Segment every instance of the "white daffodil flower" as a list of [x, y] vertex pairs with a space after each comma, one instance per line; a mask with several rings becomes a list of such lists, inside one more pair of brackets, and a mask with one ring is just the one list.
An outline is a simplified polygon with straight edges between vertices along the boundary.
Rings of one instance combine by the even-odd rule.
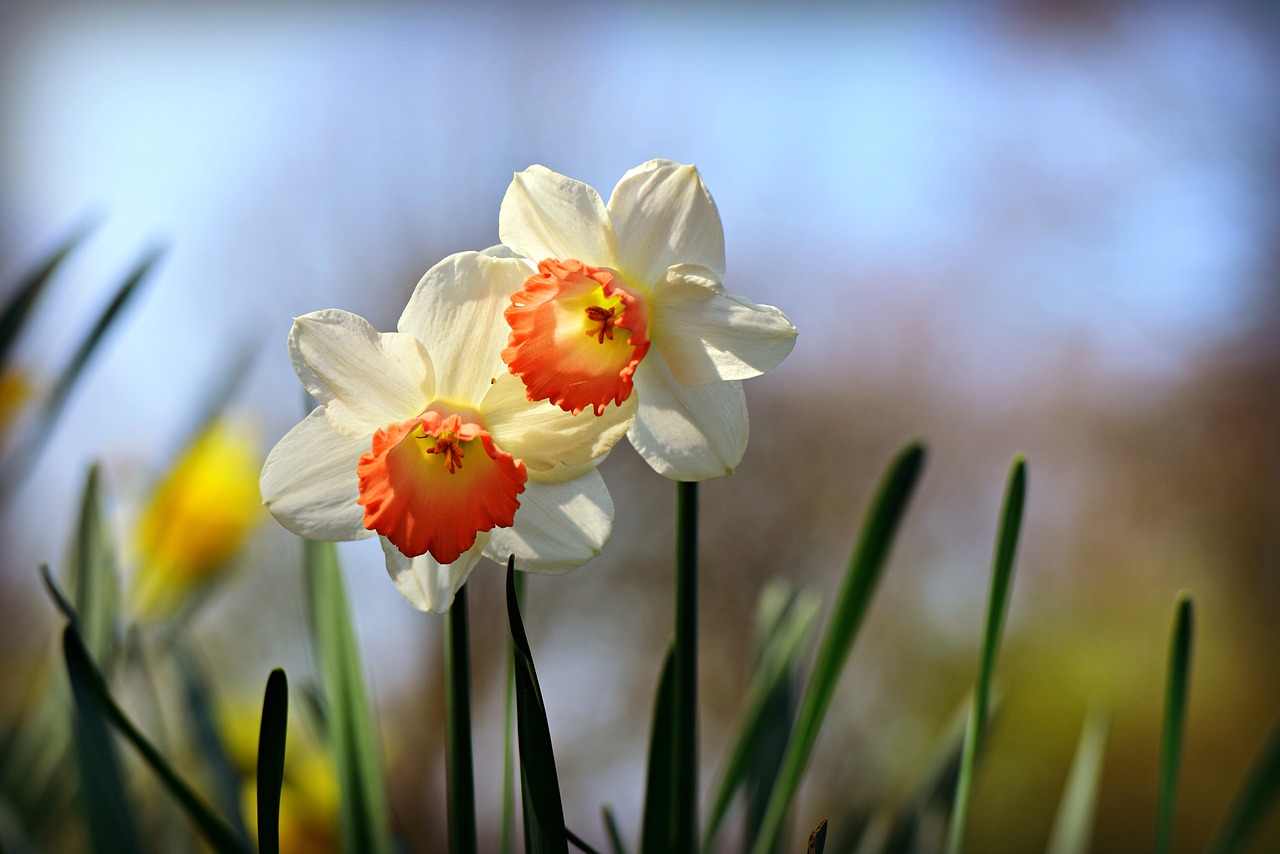
[[512, 374], [524, 380], [530, 400], [545, 400], [575, 415], [590, 407], [599, 416], [638, 397], [640, 405], [628, 439], [652, 468], [670, 479], [693, 481], [729, 474], [740, 462], [747, 443], [748, 419], [741, 381], [772, 369], [792, 350], [797, 331], [782, 311], [726, 292], [721, 282], [725, 269], [723, 232], [719, 214], [695, 167], [654, 159], [625, 173], [606, 205], [592, 187], [536, 165], [516, 175], [500, 205], [500, 241], [536, 270], [513, 295], [505, 316], [511, 331], [502, 356]]
[[635, 406], [613, 407], [600, 418], [577, 418], [556, 408], [529, 401], [521, 381], [507, 373], [500, 354], [508, 334], [502, 313], [529, 272], [521, 260], [469, 252], [450, 256], [431, 269], [418, 284], [393, 333], [380, 333], [358, 315], [338, 310], [317, 311], [294, 320], [288, 347], [296, 374], [320, 405], [278, 442], [266, 460], [260, 481], [264, 504], [287, 529], [310, 539], [349, 540], [380, 534], [389, 572], [405, 599], [420, 609], [444, 613], [481, 555], [502, 563], [513, 553], [520, 569], [552, 573], [575, 568], [598, 554], [612, 527], [613, 506], [594, 463], [624, 435], [634, 417]]

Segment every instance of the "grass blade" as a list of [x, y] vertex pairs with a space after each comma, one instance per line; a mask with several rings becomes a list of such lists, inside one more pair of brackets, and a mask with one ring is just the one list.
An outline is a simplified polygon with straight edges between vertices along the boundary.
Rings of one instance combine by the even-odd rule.
[[694, 851], [698, 838], [698, 809], [699, 745], [697, 725], [697, 677], [698, 527], [697, 482], [678, 482], [676, 509], [676, 586], [672, 710], [672, 772], [670, 796], [672, 803], [672, 828], [671, 851]]
[[1280, 793], [1280, 721], [1276, 722], [1266, 743], [1256, 759], [1248, 777], [1233, 802], [1211, 850], [1216, 854], [1229, 854], [1240, 849], [1252, 831], [1265, 815]]
[[[769, 713], [779, 708], [779, 699], [790, 701], [790, 682], [794, 678], [798, 659], [810, 639], [820, 604], [816, 596], [792, 597], [785, 584], [771, 584], [762, 591], [759, 606], [760, 653], [726, 752], [726, 757], [715, 788], [703, 841], [703, 849], [710, 848], [735, 792], [747, 781], [752, 768], [770, 764], [768, 779], [758, 780], [761, 799], [766, 802], [776, 780], [777, 765], [792, 721], [792, 702], [782, 702], [782, 715]], [[780, 741], [774, 762], [763, 761], [762, 754], [775, 752], [766, 749], [771, 741]]]
[[673, 764], [673, 741], [672, 726], [673, 716], [674, 649], [670, 648], [667, 653], [657, 689], [651, 727], [640, 850], [644, 854], [662, 854], [671, 850], [670, 841], [674, 834], [670, 783]]
[[752, 850], [755, 854], [765, 854], [775, 847], [787, 811], [796, 793], [839, 677], [877, 585], [896, 532], [924, 462], [924, 448], [913, 442], [899, 454], [879, 486], [839, 591], [827, 629], [822, 639], [813, 670], [803, 696], [795, 727], [788, 742], [777, 783], [769, 800], [763, 825]]
[[213, 715], [216, 704], [205, 673], [192, 650], [180, 633], [175, 634], [169, 646], [173, 654], [190, 729], [190, 737], [199, 750], [200, 756], [214, 791], [215, 802], [221, 812], [229, 817], [229, 822], [239, 837], [248, 845], [249, 835], [245, 825], [241, 802], [241, 781], [239, 773], [232, 763]]
[[372, 715], [364, 684], [355, 637], [334, 544], [329, 542], [306, 540], [305, 544], [307, 589], [313, 634], [324, 683], [327, 736], [338, 776], [341, 795], [341, 825], [344, 850], [384, 854], [391, 853], [387, 803]]
[[446, 625], [444, 649], [446, 681], [446, 773], [449, 847], [452, 854], [474, 854], [478, 847], [476, 824], [474, 768], [471, 727], [471, 705], [469, 632], [466, 584], [457, 591], [445, 619]]
[[0, 314], [0, 368], [5, 364], [22, 329], [48, 283], [67, 256], [79, 245], [98, 223], [97, 218], [91, 218], [76, 227], [48, 257], [19, 283], [11, 298]]
[[525, 828], [526, 850], [530, 854], [549, 852], [568, 852], [568, 839], [548, 723], [529, 644], [523, 625], [515, 590], [514, 555], [508, 562], [506, 590], [509, 624], [516, 655], [515, 669], [518, 741]]
[[76, 700], [76, 708], [82, 716], [106, 721], [130, 742], [162, 781], [209, 843], [219, 852], [249, 852], [247, 848], [228, 825], [208, 808], [124, 714], [109, 693], [102, 675], [93, 663], [74, 622], [69, 622], [63, 633], [64, 657]]
[[283, 669], [275, 668], [270, 674], [265, 690], [260, 727], [256, 782], [258, 846], [260, 854], [280, 854], [279, 833], [280, 798], [283, 783], [286, 749], [288, 712], [288, 689], [287, 678]]
[[76, 611], [80, 618], [79, 629], [91, 654], [106, 672], [110, 672], [116, 658], [115, 625], [119, 599], [119, 582], [116, 564], [116, 553], [101, 511], [100, 469], [95, 465], [90, 468], [85, 482], [74, 544], [69, 586]]
[[144, 252], [116, 291], [91, 328], [88, 335], [83, 339], [66, 367], [55, 383], [45, 414], [46, 423], [53, 421], [65, 403], [67, 397], [106, 334], [164, 253], [164, 248], [156, 247]]
[[1109, 725], [1109, 715], [1101, 710], [1096, 709], [1087, 714], [1064, 792], [1051, 833], [1045, 854], [1086, 854], [1090, 849], [1090, 842]]
[[156, 248], [145, 253], [117, 289], [114, 295], [55, 382], [38, 416], [24, 433], [11, 453], [7, 454], [0, 472], [0, 494], [9, 494], [27, 472], [66, 404], [72, 390], [106, 334], [161, 256], [163, 250]]
[[1190, 664], [1193, 642], [1193, 605], [1188, 593], [1182, 592], [1178, 597], [1175, 609], [1175, 619], [1170, 643], [1164, 715], [1161, 743], [1161, 754], [1157, 811], [1157, 853], [1168, 854], [1172, 845], [1174, 812], [1188, 697]]
[[602, 816], [606, 831], [611, 847], [612, 854], [627, 854], [627, 849], [618, 825], [614, 811], [606, 804], [602, 809]]
[[997, 536], [996, 548], [981, 656], [971, 712], [968, 721], [947, 840], [947, 854], [958, 854], [962, 851], [977, 756], [982, 744], [990, 704], [991, 686], [996, 656], [1005, 621], [1025, 500], [1026, 482], [1026, 465], [1023, 457], [1016, 457], [1008, 478]]

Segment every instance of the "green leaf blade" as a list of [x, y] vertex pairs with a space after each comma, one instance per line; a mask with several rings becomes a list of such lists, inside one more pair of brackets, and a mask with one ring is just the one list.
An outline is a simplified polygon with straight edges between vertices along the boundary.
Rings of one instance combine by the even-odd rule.
[[1175, 607], [1175, 619], [1170, 641], [1160, 759], [1159, 787], [1157, 803], [1157, 853], [1167, 854], [1172, 848], [1174, 815], [1188, 700], [1191, 657], [1193, 642], [1194, 612], [1191, 597], [1185, 591], [1179, 594]]
[[962, 851], [977, 757], [982, 745], [991, 699], [991, 689], [996, 657], [1006, 617], [1025, 502], [1027, 476], [1025, 459], [1019, 456], [1014, 461], [1008, 477], [997, 536], [991, 586], [984, 630], [982, 650], [972, 708], [966, 731], [947, 840], [947, 854], [958, 854]]
[[364, 684], [357, 646], [334, 544], [329, 542], [306, 540], [305, 545], [307, 590], [314, 639], [323, 677], [328, 740], [338, 776], [341, 795], [340, 820], [344, 850], [389, 854], [392, 849], [388, 828], [388, 809], [372, 715]]
[[782, 768], [767, 807], [764, 822], [752, 849], [753, 854], [767, 854], [776, 843], [787, 811], [796, 793], [841, 672], [877, 586], [899, 525], [924, 464], [925, 450], [919, 443], [911, 443], [897, 456], [879, 485], [840, 588], [826, 632], [821, 641], [814, 667], [802, 699], [795, 727], [783, 758]]
[[1277, 721], [1229, 810], [1217, 835], [1212, 851], [1216, 854], [1228, 854], [1241, 848], [1251, 833], [1265, 816], [1280, 794], [1280, 721]]
[[1082, 729], [1071, 768], [1046, 850], [1046, 854], [1086, 854], [1089, 850], [1110, 718], [1106, 712], [1095, 709], [1088, 714]]
[[515, 669], [518, 743], [525, 827], [526, 849], [530, 854], [567, 853], [568, 841], [548, 722], [530, 648], [521, 617], [514, 582], [514, 556], [508, 562], [506, 589], [508, 616], [516, 658]]
[[283, 669], [275, 668], [269, 676], [265, 691], [260, 724], [256, 782], [257, 786], [256, 799], [257, 811], [258, 847], [260, 854], [280, 854], [279, 836], [280, 800], [284, 777], [288, 713], [288, 689], [287, 678]]
[[665, 658], [656, 694], [651, 726], [640, 849], [641, 854], [662, 854], [670, 849], [670, 842], [674, 835], [670, 782], [673, 771], [673, 736], [674, 648], [670, 647]]

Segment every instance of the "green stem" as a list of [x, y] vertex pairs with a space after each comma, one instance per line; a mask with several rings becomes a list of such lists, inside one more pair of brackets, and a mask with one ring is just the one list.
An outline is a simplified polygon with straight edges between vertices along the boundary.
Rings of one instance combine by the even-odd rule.
[[697, 484], [693, 482], [677, 482], [676, 571], [673, 760], [674, 777], [672, 790], [674, 833], [674, 851], [695, 851], [697, 842], [698, 754], [697, 711], [697, 526]]
[[[501, 854], [512, 854], [515, 850], [515, 800], [514, 796], [516, 783], [514, 756], [516, 748], [514, 743], [515, 733], [515, 683], [516, 651], [513, 641], [507, 657], [504, 733], [503, 786], [501, 840]], [[524, 573], [517, 573], [513, 579], [517, 601], [521, 603], [525, 578]]]
[[446, 769], [448, 800], [448, 828], [451, 854], [476, 854], [477, 842], [471, 722], [469, 635], [466, 585], [457, 592], [445, 620], [446, 720], [447, 737], [446, 748]]

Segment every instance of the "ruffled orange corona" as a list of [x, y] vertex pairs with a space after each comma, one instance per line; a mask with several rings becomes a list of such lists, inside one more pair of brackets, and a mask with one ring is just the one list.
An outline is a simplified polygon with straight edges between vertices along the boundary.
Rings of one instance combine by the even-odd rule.
[[386, 537], [408, 558], [428, 553], [441, 564], [450, 564], [475, 543], [478, 533], [512, 525], [527, 478], [526, 466], [496, 446], [490, 433], [479, 424], [455, 414], [443, 415], [430, 409], [419, 417], [378, 430], [373, 436], [371, 450], [362, 455], [357, 466], [360, 505], [364, 508], [364, 526]]
[[529, 401], [546, 400], [575, 415], [590, 407], [599, 416], [610, 402], [621, 404], [633, 391], [632, 377], [651, 345], [646, 333], [648, 318], [644, 298], [616, 282], [614, 273], [576, 260], [547, 259], [538, 264], [539, 273], [528, 278], [521, 289], [512, 295], [504, 315], [512, 331], [501, 357], [512, 373], [524, 382]]

